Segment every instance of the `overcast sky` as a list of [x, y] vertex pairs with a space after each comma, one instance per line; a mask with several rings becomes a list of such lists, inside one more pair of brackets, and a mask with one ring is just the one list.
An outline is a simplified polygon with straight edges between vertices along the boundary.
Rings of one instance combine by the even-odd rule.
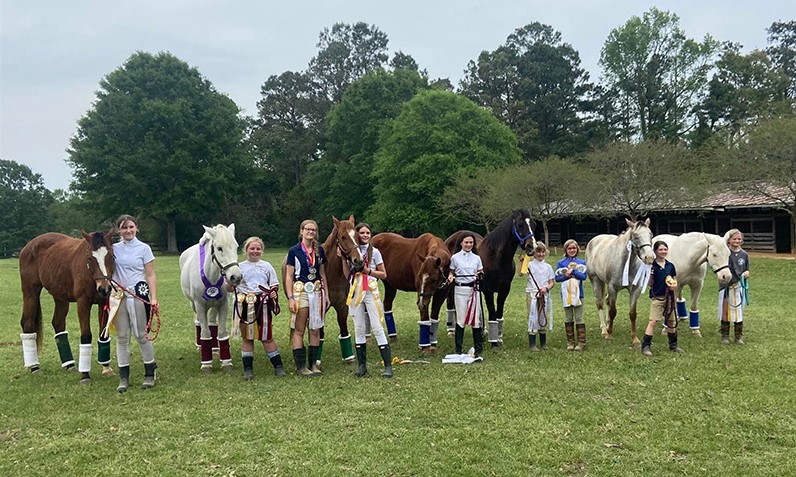
[[580, 54], [583, 65], [597, 81], [599, 52], [609, 32], [654, 6], [678, 14], [687, 36], [700, 40], [708, 33], [718, 40], [740, 42], [746, 51], [767, 46], [765, 29], [775, 21], [796, 20], [796, 3], [792, 0], [738, 0], [666, 1], [602, 0], [584, 1], [368, 0], [216, 1], [160, 0], [119, 2], [46, 0], [26, 1], [0, 0], [0, 158], [25, 164], [43, 177], [47, 189], [68, 188], [72, 170], [65, 162], [70, 137], [75, 133], [77, 120], [91, 108], [100, 79], [123, 64], [137, 50], [149, 52], [168, 51], [196, 68], [220, 90], [234, 100], [246, 114], [255, 115], [260, 87], [270, 75], [303, 70], [317, 51], [318, 32], [336, 22], [353, 23], [363, 20], [388, 34], [390, 55], [399, 50], [409, 54], [434, 78], [447, 77], [457, 86], [466, 64], [484, 50], [495, 50], [517, 28], [536, 21], [553, 26]]

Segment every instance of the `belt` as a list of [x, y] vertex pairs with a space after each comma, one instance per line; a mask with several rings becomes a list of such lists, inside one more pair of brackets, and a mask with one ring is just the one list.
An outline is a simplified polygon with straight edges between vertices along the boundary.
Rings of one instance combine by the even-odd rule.
[[456, 286], [470, 287], [474, 287], [475, 283], [476, 282], [470, 282], [468, 283], [456, 283]]

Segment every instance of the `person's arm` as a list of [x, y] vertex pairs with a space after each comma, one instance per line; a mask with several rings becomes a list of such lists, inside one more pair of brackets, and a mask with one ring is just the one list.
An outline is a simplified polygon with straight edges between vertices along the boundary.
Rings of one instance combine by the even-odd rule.
[[285, 289], [285, 293], [287, 294], [289, 302], [289, 308], [292, 313], [297, 313], [298, 307], [295, 295], [293, 289], [295, 269], [295, 265], [286, 264]]
[[383, 263], [379, 263], [376, 268], [376, 270], [371, 270], [369, 274], [374, 277], [380, 280], [386, 280], [387, 275], [386, 270]]
[[157, 286], [155, 270], [154, 259], [144, 265], [145, 276], [147, 283], [149, 287], [149, 296], [151, 305], [157, 305]]

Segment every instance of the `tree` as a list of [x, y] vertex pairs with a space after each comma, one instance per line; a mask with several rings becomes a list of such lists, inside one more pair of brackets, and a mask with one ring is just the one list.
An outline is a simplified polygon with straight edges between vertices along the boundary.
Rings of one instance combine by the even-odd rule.
[[492, 187], [485, 201], [495, 216], [504, 217], [518, 205], [527, 208], [534, 220], [542, 224], [545, 243], [549, 244], [548, 223], [552, 220], [571, 215], [580, 210], [573, 210], [582, 196], [581, 192], [587, 186], [589, 174], [570, 160], [552, 156], [540, 161], [504, 169]]
[[487, 233], [507, 215], [503, 207], [495, 203], [495, 193], [505, 173], [505, 169], [486, 168], [482, 168], [458, 171], [451, 184], [445, 190], [440, 201], [440, 207], [445, 216], [453, 221], [477, 228], [481, 228]]
[[515, 132], [526, 161], [536, 160], [552, 154], [567, 156], [587, 150], [588, 144], [582, 130], [582, 116], [586, 95], [592, 86], [588, 81], [588, 75], [580, 65], [579, 54], [572, 46], [562, 41], [561, 34], [550, 26], [535, 22], [518, 29], [508, 37], [505, 44], [492, 52], [483, 51], [476, 62], [471, 61], [465, 71], [466, 75], [460, 85], [461, 93], [481, 105], [488, 108]]
[[177, 253], [176, 232], [177, 218], [205, 221], [222, 218], [224, 214], [218, 207], [246, 189], [251, 165], [242, 144], [246, 124], [238, 115], [239, 109], [232, 100], [220, 93], [194, 68], [168, 53], [151, 54], [137, 51], [123, 65], [102, 79], [93, 108], [79, 120], [77, 133], [71, 140], [68, 160], [74, 171], [73, 189], [108, 218], [126, 212], [155, 218], [167, 227], [167, 253]]
[[427, 79], [413, 69], [397, 69], [391, 72], [379, 69], [369, 73], [349, 86], [338, 105], [333, 108], [327, 118], [325, 149], [323, 157], [311, 164], [306, 187], [320, 198], [315, 216], [326, 217], [330, 215], [362, 217], [368, 206], [374, 202], [374, 182], [369, 175], [374, 166], [374, 157], [379, 147], [379, 137], [385, 124], [398, 116], [402, 105], [409, 100], [420, 90], [428, 87]]
[[777, 66], [790, 78], [789, 93], [791, 100], [796, 101], [796, 21], [792, 20], [787, 22], [775, 22], [767, 29], [769, 46], [766, 50], [774, 63]]
[[452, 184], [459, 170], [474, 170], [485, 166], [502, 167], [519, 162], [520, 156], [513, 133], [489, 113], [464, 97], [446, 91], [422, 90], [404, 105], [398, 117], [386, 127], [382, 134], [373, 176], [378, 182], [375, 202], [369, 209], [368, 213], [376, 227], [382, 230], [402, 231], [411, 234], [430, 231], [440, 234], [447, 232], [455, 224], [441, 212], [439, 201], [446, 187]]
[[707, 34], [701, 43], [687, 37], [680, 27], [678, 16], [653, 7], [640, 18], [635, 15], [621, 27], [612, 30], [602, 49], [599, 63], [603, 69], [605, 92], [614, 100], [614, 107], [621, 117], [613, 122], [623, 126], [622, 136], [625, 140], [638, 139], [659, 139], [675, 140], [697, 126], [693, 111], [705, 94], [708, 74], [712, 66], [712, 60], [721, 45]]
[[744, 136], [748, 128], [762, 118], [778, 115], [787, 111], [789, 107], [786, 98], [790, 80], [781, 69], [774, 66], [766, 53], [758, 50], [745, 55], [738, 52], [739, 45], [730, 44], [716, 63], [716, 71], [709, 84], [708, 93], [699, 110], [699, 127], [694, 139], [697, 144], [702, 143], [713, 134], [720, 133], [726, 143], [733, 144]]
[[18, 251], [29, 241], [36, 236], [51, 229], [51, 218], [48, 212], [48, 207], [53, 201], [51, 192], [44, 187], [42, 176], [33, 172], [28, 166], [9, 160], [0, 159], [0, 256], [7, 257]]
[[581, 194], [581, 202], [586, 208], [585, 212], [610, 215], [622, 212], [634, 220], [652, 211], [679, 208], [701, 197], [705, 192], [707, 182], [695, 154], [679, 144], [652, 140], [634, 144], [623, 142], [614, 143], [600, 150], [593, 151], [586, 156], [586, 169], [590, 171], [590, 186], [584, 185]]
[[[317, 46], [320, 50], [316, 56], [310, 60], [308, 72], [319, 89], [328, 99], [333, 104], [339, 102], [348, 86], [354, 81], [362, 77], [368, 72], [377, 68], [384, 67], [388, 59], [387, 50], [388, 40], [387, 35], [374, 26], [369, 25], [363, 22], [359, 22], [353, 25], [342, 23], [336, 23], [330, 28], [325, 28], [320, 34]], [[406, 60], [402, 57], [399, 61]]]

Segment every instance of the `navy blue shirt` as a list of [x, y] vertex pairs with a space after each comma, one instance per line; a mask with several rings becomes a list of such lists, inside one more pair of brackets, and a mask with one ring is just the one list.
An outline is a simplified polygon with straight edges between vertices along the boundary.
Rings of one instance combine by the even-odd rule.
[[650, 298], [658, 297], [662, 298], [665, 296], [668, 286], [665, 282], [666, 276], [676, 277], [676, 270], [674, 264], [666, 260], [663, 268], [655, 260], [652, 265], [650, 284], [650, 289], [649, 294]]
[[289, 249], [286, 264], [293, 265], [295, 269], [294, 278], [296, 281], [307, 282], [320, 280], [320, 266], [328, 262], [322, 247], [318, 247], [318, 256], [315, 257], [315, 262], [312, 267], [315, 271], [313, 279], [309, 277], [309, 273], [310, 264], [307, 256], [302, 247], [302, 241]]

